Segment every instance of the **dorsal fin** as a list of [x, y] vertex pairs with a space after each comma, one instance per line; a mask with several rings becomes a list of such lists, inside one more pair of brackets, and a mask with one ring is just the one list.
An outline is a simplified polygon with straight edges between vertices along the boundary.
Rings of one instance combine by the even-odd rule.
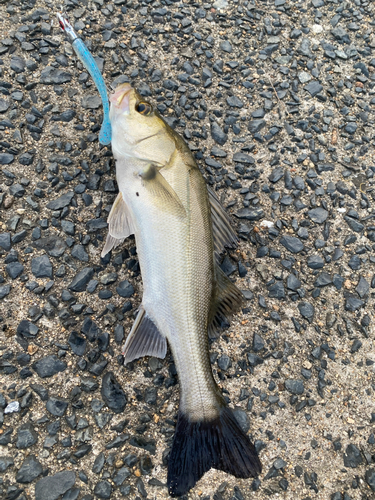
[[237, 288], [235, 284], [231, 282], [217, 264], [215, 267], [215, 287], [213, 293], [209, 315], [208, 332], [210, 338], [216, 338], [216, 333], [221, 324], [227, 317], [235, 312], [240, 308], [243, 298], [241, 291]]
[[139, 312], [123, 348], [123, 354], [125, 358], [124, 363], [125, 364], [146, 355], [161, 358], [165, 357], [167, 350], [167, 344], [166, 339], [159, 331], [154, 323], [147, 315], [145, 310], [141, 305]]
[[233, 249], [237, 247], [238, 242], [238, 238], [231, 225], [231, 222], [229, 217], [222, 206], [218, 198], [211, 188], [207, 186], [211, 209], [212, 223], [214, 247], [215, 255], [217, 259], [225, 250], [227, 248]]
[[134, 233], [134, 230], [130, 214], [121, 192], [119, 192], [109, 214], [108, 221], [108, 233], [105, 245], [102, 251], [101, 256], [103, 257], [111, 250], [119, 245], [129, 236]]

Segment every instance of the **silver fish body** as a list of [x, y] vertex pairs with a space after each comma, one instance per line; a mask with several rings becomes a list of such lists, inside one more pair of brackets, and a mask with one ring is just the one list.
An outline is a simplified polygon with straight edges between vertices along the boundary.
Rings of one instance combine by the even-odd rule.
[[[237, 307], [241, 297], [240, 293], [218, 267], [215, 256], [227, 245], [235, 244], [236, 238], [215, 196], [207, 190], [206, 184], [186, 144], [141, 97], [136, 91], [125, 84], [111, 98], [112, 145], [116, 161], [116, 175], [120, 192], [109, 217], [109, 233], [103, 253], [118, 245], [131, 233], [135, 236], [144, 289], [140, 312], [124, 347], [125, 363], [143, 355], [166, 356], [166, 339], [172, 351], [180, 382], [180, 398], [179, 417], [169, 465], [168, 478], [169, 490], [172, 496], [187, 492], [203, 474], [212, 467], [223, 469], [239, 477], [256, 476], [260, 470], [260, 464], [253, 446], [237, 424], [233, 415], [228, 409], [213, 377], [209, 358], [208, 341], [208, 330], [214, 330], [217, 320]], [[220, 444], [226, 440], [227, 446]]]

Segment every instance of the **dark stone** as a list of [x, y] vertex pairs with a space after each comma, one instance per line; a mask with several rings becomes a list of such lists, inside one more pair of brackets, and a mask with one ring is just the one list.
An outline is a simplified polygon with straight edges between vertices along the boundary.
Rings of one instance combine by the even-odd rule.
[[307, 266], [312, 269], [320, 269], [324, 267], [324, 261], [322, 257], [318, 255], [311, 255], [313, 256], [309, 256], [307, 260]]
[[255, 162], [254, 158], [249, 155], [246, 154], [241, 152], [238, 152], [233, 155], [233, 161], [245, 164], [254, 164]]
[[102, 106], [102, 101], [99, 95], [86, 95], [82, 98], [81, 103], [82, 107], [88, 109], [97, 109]]
[[249, 431], [250, 427], [250, 420], [246, 412], [240, 408], [236, 408], [235, 410], [234, 408], [234, 414], [237, 421], [243, 431], [243, 432], [247, 433]]
[[330, 275], [328, 273], [322, 272], [318, 277], [314, 283], [314, 286], [319, 287], [323, 287], [332, 284], [332, 279]]
[[130, 282], [126, 280], [123, 281], [122, 280], [116, 288], [117, 293], [122, 297], [124, 298], [128, 298], [132, 296], [134, 293], [134, 289]]
[[94, 269], [90, 267], [85, 267], [87, 268], [82, 269], [73, 279], [69, 286], [68, 287], [69, 289], [75, 292], [80, 292], [84, 291], [87, 285], [92, 278], [94, 274]]
[[50, 397], [47, 402], [46, 407], [46, 408], [52, 415], [57, 416], [59, 417], [64, 415], [68, 406], [68, 402], [64, 399], [59, 397]]
[[357, 286], [356, 289], [356, 291], [360, 297], [360, 298], [364, 298], [368, 295], [370, 286], [368, 282], [361, 276]]
[[298, 304], [298, 308], [300, 312], [300, 314], [310, 322], [311, 322], [314, 316], [315, 310], [313, 305], [308, 302], [302, 302]]
[[345, 300], [345, 310], [352, 312], [353, 312], [359, 309], [365, 305], [365, 302], [350, 294], [345, 295], [346, 302]]
[[255, 134], [259, 132], [260, 130], [266, 126], [266, 121], [263, 119], [257, 119], [249, 122], [248, 127], [249, 132], [253, 134]]
[[269, 297], [272, 298], [281, 299], [285, 298], [285, 290], [282, 281], [277, 281], [276, 283], [268, 287]]
[[34, 338], [37, 334], [39, 330], [39, 328], [28, 320], [22, 320], [19, 324], [17, 328], [17, 334], [18, 334], [24, 337], [30, 338]]
[[84, 354], [86, 347], [87, 342], [85, 338], [79, 335], [76, 331], [72, 331], [69, 337], [68, 342], [72, 350], [76, 355], [81, 356]]
[[217, 361], [218, 366], [221, 370], [226, 371], [232, 366], [232, 363], [230, 357], [225, 354], [224, 354], [220, 356]]
[[2, 473], [6, 471], [7, 469], [13, 465], [14, 465], [14, 461], [12, 457], [10, 456], [0, 456], [0, 473]]
[[104, 375], [102, 383], [101, 394], [103, 399], [109, 408], [116, 413], [121, 413], [124, 409], [127, 403], [126, 396], [124, 392], [114, 376], [113, 372], [109, 372]]
[[298, 238], [286, 235], [285, 235], [280, 239], [280, 243], [288, 250], [293, 253], [298, 253], [304, 249], [304, 245], [303, 244]]
[[74, 193], [75, 192], [71, 191], [67, 193], [62, 195], [58, 198], [48, 203], [47, 206], [50, 210], [60, 210], [65, 207], [69, 206], [70, 203], [74, 196]]
[[269, 176], [268, 178], [270, 182], [275, 183], [279, 181], [284, 175], [284, 169], [281, 167], [276, 167]]
[[68, 123], [68, 122], [72, 121], [76, 114], [75, 110], [69, 109], [60, 114], [52, 116], [50, 121], [64, 122]]
[[43, 473], [43, 468], [40, 462], [36, 459], [35, 455], [29, 455], [25, 459], [16, 475], [16, 481], [20, 483], [26, 484], [31, 482]]
[[81, 332], [85, 335], [90, 342], [93, 342], [98, 336], [101, 332], [100, 328], [98, 327], [96, 323], [92, 321], [92, 319], [88, 317], [84, 321], [81, 328]]
[[264, 348], [265, 344], [265, 343], [262, 337], [256, 333], [254, 333], [252, 346], [252, 350], [255, 352], [259, 352]]
[[328, 211], [320, 207], [308, 211], [308, 215], [314, 223], [315, 222], [321, 224], [325, 222], [328, 216]]
[[357, 446], [353, 444], [349, 444], [346, 449], [346, 451], [344, 455], [344, 463], [345, 467], [355, 468], [362, 464], [364, 461], [361, 453]]
[[104, 499], [109, 499], [111, 496], [112, 491], [112, 487], [110, 483], [105, 480], [103, 480], [98, 482], [95, 486], [94, 490], [94, 494], [98, 497]]
[[236, 218], [242, 219], [246, 219], [252, 221], [256, 221], [264, 217], [264, 212], [262, 208], [253, 208], [245, 207], [234, 214]]
[[71, 471], [62, 471], [52, 476], [48, 476], [41, 479], [36, 483], [35, 488], [35, 498], [39, 500], [56, 500], [74, 486], [76, 478], [75, 472]]
[[8, 252], [11, 248], [11, 234], [7, 232], [8, 233], [1, 233], [0, 236], [0, 247], [4, 250]]
[[309, 92], [312, 97], [316, 96], [323, 88], [324, 87], [315, 80], [311, 80], [304, 88], [305, 90]]
[[123, 483], [131, 474], [130, 470], [126, 467], [124, 466], [118, 470], [113, 479], [113, 483], [114, 482], [116, 486], [121, 486]]
[[38, 439], [38, 436], [33, 427], [31, 423], [27, 423], [20, 426], [17, 432], [16, 448], [23, 449], [28, 448], [36, 443]]
[[32, 272], [36, 278], [40, 278], [44, 277], [53, 278], [53, 269], [52, 264], [50, 260], [47, 255], [43, 255], [38, 257], [33, 258], [31, 264], [31, 268]]
[[223, 131], [217, 122], [212, 122], [211, 125], [211, 135], [214, 141], [220, 145], [224, 145], [228, 139], [228, 135]]
[[67, 364], [59, 359], [56, 355], [49, 355], [39, 360], [32, 365], [32, 367], [37, 373], [41, 378], [45, 378], [50, 377], [56, 374], [56, 373], [64, 371], [67, 367]]
[[232, 53], [232, 46], [230, 42], [226, 40], [226, 41], [221, 42], [219, 46], [221, 50], [228, 53]]
[[72, 76], [69, 72], [51, 67], [52, 66], [47, 66], [42, 70], [40, 78], [40, 83], [49, 85], [66, 83], [71, 81]]
[[11, 287], [10, 285], [4, 285], [0, 286], [0, 299], [2, 299], [8, 295], [10, 293]]
[[373, 468], [371, 469], [367, 469], [365, 473], [365, 479], [371, 490], [375, 492], [375, 469]]
[[9, 153], [0, 153], [0, 165], [6, 165], [12, 163], [14, 160], [14, 155]]
[[359, 233], [363, 231], [364, 227], [364, 225], [358, 221], [350, 217], [346, 216], [344, 216], [344, 220], [346, 221], [348, 225], [354, 232], [358, 232]]
[[21, 275], [24, 270], [24, 267], [20, 262], [16, 261], [17, 262], [12, 262], [8, 264], [7, 263], [6, 269], [5, 267], [7, 273], [11, 279], [15, 279]]
[[304, 385], [302, 380], [298, 380], [288, 379], [285, 382], [285, 386], [286, 390], [292, 394], [296, 395], [300, 395], [303, 394], [304, 390]]

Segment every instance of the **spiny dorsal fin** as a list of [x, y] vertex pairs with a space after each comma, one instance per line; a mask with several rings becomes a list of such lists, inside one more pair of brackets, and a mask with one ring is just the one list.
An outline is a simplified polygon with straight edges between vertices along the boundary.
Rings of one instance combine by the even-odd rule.
[[123, 354], [125, 358], [124, 365], [136, 359], [148, 355], [164, 359], [167, 351], [167, 345], [166, 338], [162, 336], [157, 328], [150, 318], [147, 315], [142, 305], [139, 312], [123, 348]]
[[233, 284], [220, 268], [217, 264], [215, 267], [215, 277], [216, 281], [211, 303], [210, 314], [209, 312], [208, 332], [210, 338], [216, 338], [216, 333], [222, 322], [227, 316], [232, 314], [240, 308], [243, 298], [241, 291]]
[[231, 222], [228, 216], [216, 195], [211, 188], [207, 186], [211, 208], [212, 224], [213, 231], [214, 249], [217, 260], [220, 255], [224, 252], [225, 248], [235, 249], [238, 243], [238, 237], [231, 226]]
[[113, 205], [108, 218], [108, 233], [105, 245], [102, 251], [101, 256], [103, 257], [111, 250], [119, 245], [129, 236], [134, 233], [134, 229], [127, 206], [124, 200], [121, 192], [119, 192]]

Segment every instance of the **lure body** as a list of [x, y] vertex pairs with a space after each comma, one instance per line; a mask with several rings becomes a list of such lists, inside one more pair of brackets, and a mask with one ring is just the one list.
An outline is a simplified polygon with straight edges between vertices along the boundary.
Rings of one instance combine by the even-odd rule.
[[79, 38], [68, 20], [60, 14], [57, 14], [59, 22], [61, 28], [67, 35], [77, 56], [80, 60], [91, 76], [98, 90], [102, 100], [103, 108], [103, 120], [99, 134], [99, 142], [103, 145], [107, 145], [111, 143], [112, 134], [109, 116], [109, 102], [105, 83], [102, 75], [93, 57], [83, 41]]

